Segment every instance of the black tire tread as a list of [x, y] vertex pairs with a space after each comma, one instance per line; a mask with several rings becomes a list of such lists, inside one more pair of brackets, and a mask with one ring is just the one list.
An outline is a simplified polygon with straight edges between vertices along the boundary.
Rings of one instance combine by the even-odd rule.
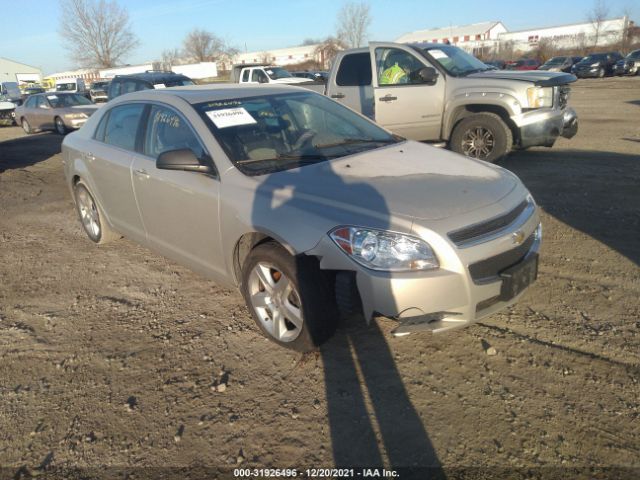
[[511, 151], [513, 147], [513, 134], [510, 128], [502, 119], [499, 115], [491, 112], [476, 113], [467, 117], [462, 120], [455, 126], [450, 139], [450, 148], [456, 152], [464, 155], [460, 147], [463, 134], [469, 127], [475, 123], [482, 122], [487, 126], [494, 129], [496, 134], [500, 135], [504, 135], [505, 142], [505, 148], [496, 155], [492, 155], [484, 161], [493, 163], [507, 156]]

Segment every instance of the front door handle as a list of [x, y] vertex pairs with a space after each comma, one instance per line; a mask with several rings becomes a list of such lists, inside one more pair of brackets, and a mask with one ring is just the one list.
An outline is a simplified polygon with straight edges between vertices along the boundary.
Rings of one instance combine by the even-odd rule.
[[145, 178], [149, 178], [149, 176], [146, 170], [142, 169], [137, 169], [133, 171], [136, 175]]
[[397, 97], [389, 94], [386, 95], [386, 96], [379, 98], [380, 101], [387, 102], [393, 101], [397, 100]]
[[337, 93], [330, 96], [332, 97], [330, 98], [341, 99], [345, 97], [345, 94], [341, 93]]
[[85, 155], [85, 159], [89, 161], [94, 161], [96, 157], [91, 153], [86, 153]]

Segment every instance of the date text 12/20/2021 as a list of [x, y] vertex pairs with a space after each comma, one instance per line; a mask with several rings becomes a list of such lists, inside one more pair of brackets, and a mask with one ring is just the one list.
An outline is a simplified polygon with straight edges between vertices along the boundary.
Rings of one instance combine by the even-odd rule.
[[398, 472], [392, 469], [376, 468], [359, 468], [355, 469], [351, 468], [311, 468], [303, 469], [288, 468], [284, 469], [270, 468], [260, 468], [252, 469], [247, 468], [243, 469], [234, 469], [233, 474], [235, 478], [294, 478], [298, 477], [303, 478], [394, 478], [399, 477]]

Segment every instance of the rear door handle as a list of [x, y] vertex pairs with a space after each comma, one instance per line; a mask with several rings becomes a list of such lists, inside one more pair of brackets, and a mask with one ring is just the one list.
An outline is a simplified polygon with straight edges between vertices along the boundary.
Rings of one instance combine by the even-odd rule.
[[386, 95], [386, 96], [379, 98], [380, 101], [387, 102], [398, 100], [396, 96], [392, 96], [389, 94]]
[[345, 97], [345, 94], [341, 93], [337, 93], [332, 95], [331, 94], [331, 98], [341, 99]]

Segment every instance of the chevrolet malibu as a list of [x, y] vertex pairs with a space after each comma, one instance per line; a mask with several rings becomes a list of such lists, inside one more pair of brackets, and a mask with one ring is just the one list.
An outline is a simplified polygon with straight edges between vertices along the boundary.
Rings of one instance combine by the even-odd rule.
[[65, 176], [84, 230], [93, 243], [104, 243], [124, 235], [226, 286], [239, 288], [261, 332], [279, 345], [301, 351], [313, 350], [333, 334], [338, 318], [387, 316], [397, 321], [396, 336], [422, 330], [440, 332], [470, 324], [515, 302], [536, 278], [541, 231], [536, 203], [518, 178], [503, 168], [395, 136], [362, 116], [322, 95], [295, 87], [222, 85], [181, 87], [137, 92], [118, 97], [93, 115], [82, 129], [66, 137], [62, 147]]

